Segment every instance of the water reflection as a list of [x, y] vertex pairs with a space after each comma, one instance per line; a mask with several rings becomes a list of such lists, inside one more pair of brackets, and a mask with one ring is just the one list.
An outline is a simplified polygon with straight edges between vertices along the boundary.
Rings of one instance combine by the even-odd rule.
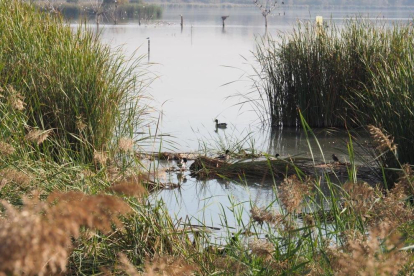
[[[137, 51], [138, 55], [151, 54], [151, 71], [156, 73], [158, 77], [151, 87], [150, 93], [156, 101], [155, 105], [164, 115], [159, 131], [163, 134], [167, 133], [174, 137], [174, 148], [164, 141], [162, 150], [184, 151], [192, 151], [200, 148], [200, 141], [210, 148], [218, 148], [221, 143], [226, 149], [240, 140], [246, 140], [240, 147], [248, 149], [254, 148], [272, 155], [279, 153], [282, 158], [299, 155], [307, 157], [313, 156], [320, 160], [325, 156], [328, 160], [333, 152], [342, 160], [347, 160], [346, 145], [348, 134], [343, 131], [314, 130], [318, 140], [312, 139], [308, 140], [301, 129], [282, 128], [271, 131], [262, 129], [257, 123], [257, 114], [251, 111], [251, 106], [239, 106], [241, 98], [227, 96], [254, 91], [246, 76], [252, 73], [253, 54], [256, 37], [267, 33], [275, 37], [281, 32], [290, 32], [297, 20], [313, 20], [317, 14], [331, 19], [340, 25], [346, 18], [357, 15], [390, 21], [407, 21], [411, 19], [411, 12], [407, 10], [389, 9], [382, 10], [320, 9], [309, 7], [309, 9], [283, 9], [284, 15], [269, 16], [269, 27], [265, 30], [263, 17], [257, 9], [237, 8], [202, 9], [188, 8], [165, 9], [162, 20], [168, 24], [132, 22], [121, 25], [101, 25], [102, 40], [114, 47], [122, 46], [127, 55]], [[163, 200], [172, 216], [183, 220], [188, 217], [197, 222], [212, 226], [227, 225], [237, 229], [240, 223], [248, 223], [252, 205], [280, 207], [275, 202], [274, 183], [260, 180], [240, 183], [228, 180], [217, 180], [199, 181], [191, 177], [188, 171], [169, 176], [170, 180], [180, 184], [182, 188], [174, 190], [165, 190], [151, 195], [151, 200]], [[213, 121], [217, 117], [231, 123], [226, 130], [215, 128]], [[224, 28], [221, 17], [225, 14], [230, 16]], [[160, 147], [152, 145], [156, 150]]]

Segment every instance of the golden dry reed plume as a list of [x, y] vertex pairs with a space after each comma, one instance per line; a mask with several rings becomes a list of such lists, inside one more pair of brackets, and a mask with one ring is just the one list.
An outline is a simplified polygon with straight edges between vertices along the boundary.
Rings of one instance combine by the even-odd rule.
[[367, 218], [371, 218], [370, 212], [371, 212], [373, 208], [377, 201], [378, 196], [377, 198], [376, 194], [380, 194], [380, 191], [375, 191], [375, 189], [365, 182], [361, 183], [346, 182], [343, 186], [343, 190], [347, 193], [347, 197], [344, 201], [344, 207], [350, 208], [359, 215], [364, 222]]
[[260, 208], [256, 206], [254, 206], [250, 211], [252, 220], [259, 223], [259, 224], [263, 224], [263, 222], [266, 222], [271, 224], [275, 224], [280, 222], [284, 219], [282, 215], [273, 211], [264, 209], [265, 208]]
[[7, 88], [7, 89], [9, 93], [8, 98], [8, 102], [12, 108], [19, 111], [23, 111], [25, 108], [26, 104], [24, 101], [24, 96], [23, 96], [14, 89], [13, 86], [9, 85]]
[[263, 260], [267, 261], [272, 259], [272, 256], [275, 249], [273, 244], [266, 240], [260, 239], [256, 239], [249, 241], [248, 246], [251, 251], [252, 254], [263, 259]]
[[366, 276], [385, 275], [398, 275], [400, 271], [409, 260], [404, 252], [398, 250], [402, 245], [399, 233], [393, 230], [391, 225], [386, 220], [376, 227], [372, 229], [367, 236], [363, 236], [359, 238], [350, 238], [345, 246], [340, 250], [333, 250], [330, 252], [332, 264], [335, 271], [335, 275], [362, 275]]
[[29, 130], [25, 137], [28, 141], [35, 143], [38, 145], [42, 144], [49, 136], [53, 131], [53, 129], [45, 130], [36, 129], [29, 127], [28, 130]]
[[95, 162], [96, 163], [102, 165], [106, 165], [107, 162], [109, 158], [106, 152], [100, 151], [96, 151], [95, 149], [93, 159]]
[[136, 181], [132, 181], [124, 180], [112, 185], [107, 190], [119, 195], [130, 196], [131, 196], [139, 198], [147, 194], [147, 191], [145, 187], [140, 183]]
[[151, 261], [146, 261], [143, 273], [137, 271], [133, 264], [129, 261], [126, 255], [121, 253], [119, 256], [119, 261], [121, 265], [118, 268], [123, 271], [130, 276], [179, 276], [194, 275], [194, 272], [198, 271], [197, 267], [193, 265], [188, 264], [184, 259], [175, 257], [167, 256], [156, 257]]
[[298, 179], [296, 175], [292, 175], [291, 177], [285, 178], [282, 184], [278, 188], [279, 199], [282, 203], [286, 209], [288, 213], [296, 212], [300, 210], [301, 204], [305, 196], [309, 194], [312, 187], [309, 180], [302, 182]]
[[390, 135], [386, 135], [381, 129], [376, 127], [372, 125], [368, 125], [368, 128], [371, 135], [374, 140], [374, 144], [376, 147], [381, 153], [386, 151], [389, 150], [395, 154], [397, 149], [397, 145], [395, 144], [394, 143], [394, 138]]
[[119, 228], [120, 224], [117, 215], [126, 214], [131, 211], [130, 207], [119, 198], [107, 195], [86, 195], [80, 192], [70, 192], [66, 193], [54, 192], [48, 197], [47, 201], [38, 201], [38, 195], [34, 195], [32, 200], [25, 199], [23, 207], [19, 209], [3, 201], [2, 205], [6, 207], [6, 215], [1, 218], [0, 229], [0, 272], [7, 274], [20, 275], [44, 275], [59, 274], [66, 271], [66, 267], [72, 247], [71, 237], [78, 238], [80, 226], [84, 226], [106, 232], [111, 230], [111, 223], [115, 223]]
[[198, 271], [197, 266], [188, 264], [183, 258], [179, 258], [170, 256], [162, 256], [160, 257], [156, 257], [150, 262], [145, 262], [145, 273], [142, 275], [153, 276], [187, 276], [194, 275], [194, 272]]
[[25, 173], [21, 171], [19, 171], [15, 169], [10, 168], [6, 168], [2, 170], [0, 170], [0, 178], [4, 184], [6, 184], [11, 182], [21, 187], [27, 187], [31, 182], [34, 178], [34, 176], [28, 173]]
[[7, 156], [13, 154], [15, 152], [15, 148], [11, 145], [5, 142], [0, 141], [0, 154], [4, 156]]
[[133, 149], [134, 143], [133, 139], [128, 138], [124, 137], [122, 137], [118, 142], [118, 147], [120, 151], [127, 152], [131, 151], [132, 153]]

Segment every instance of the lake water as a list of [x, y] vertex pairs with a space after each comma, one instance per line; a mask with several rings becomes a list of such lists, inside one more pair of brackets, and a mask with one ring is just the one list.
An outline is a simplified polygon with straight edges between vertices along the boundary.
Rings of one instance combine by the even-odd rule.
[[[162, 149], [180, 152], [194, 151], [205, 148], [221, 150], [233, 147], [238, 140], [247, 137], [245, 147], [252, 147], [271, 154], [279, 153], [283, 156], [300, 154], [309, 157], [309, 150], [303, 133], [290, 129], [278, 130], [273, 133], [261, 128], [258, 116], [249, 105], [237, 105], [243, 98], [230, 96], [247, 93], [253, 90], [248, 76], [252, 74], [253, 54], [256, 39], [265, 33], [264, 20], [257, 8], [165, 8], [162, 20], [138, 25], [138, 21], [115, 25], [101, 25], [102, 40], [114, 47], [122, 45], [127, 56], [136, 51], [140, 55], [146, 55], [148, 51], [148, 37], [150, 42], [150, 57], [144, 59], [156, 78], [151, 85], [149, 91], [153, 99], [152, 104], [159, 112], [161, 120], [159, 132], [165, 134]], [[182, 175], [169, 175], [171, 181], [179, 182], [183, 184], [180, 190], [165, 191], [152, 195], [153, 198], [162, 199], [172, 215], [178, 218], [191, 217], [196, 225], [197, 220], [207, 225], [218, 226], [226, 219], [228, 224], [235, 226], [237, 220], [231, 211], [240, 212], [242, 222], [247, 223], [252, 202], [264, 206], [274, 201], [275, 197], [272, 186], [255, 183], [244, 184], [215, 180], [201, 182], [191, 178], [187, 172]], [[287, 8], [276, 10], [269, 20], [268, 32], [275, 37], [281, 32], [289, 32], [298, 20], [314, 20], [317, 15], [323, 16], [325, 20], [330, 18], [338, 24], [342, 23], [344, 19], [357, 15], [388, 22], [394, 21], [406, 23], [412, 19], [412, 12], [400, 9], [368, 10], [345, 9], [329, 10], [311, 8], [307, 9], [291, 9]], [[341, 155], [340, 148], [344, 149], [343, 141], [347, 139], [347, 133], [318, 131], [318, 137], [323, 151], [329, 156], [333, 151], [343, 159], [347, 158], [345, 154]], [[215, 131], [214, 118], [229, 124], [228, 129]], [[146, 150], [159, 151], [159, 143], [145, 146]], [[224, 29], [221, 20], [222, 15], [229, 15]], [[184, 28], [180, 28], [180, 15], [184, 15]]]

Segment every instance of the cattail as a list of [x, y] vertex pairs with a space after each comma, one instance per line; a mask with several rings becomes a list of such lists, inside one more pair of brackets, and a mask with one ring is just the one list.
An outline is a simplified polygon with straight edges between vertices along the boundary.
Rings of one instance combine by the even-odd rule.
[[54, 129], [45, 130], [33, 129], [29, 129], [29, 131], [27, 135], [24, 137], [29, 141], [35, 143], [38, 145], [42, 144], [48, 137], [53, 130]]
[[120, 150], [124, 152], [133, 151], [134, 140], [133, 142], [133, 140], [129, 138], [123, 137], [122, 139], [121, 137], [118, 143], [118, 146]]
[[376, 147], [380, 152], [384, 152], [388, 150], [389, 150], [395, 154], [397, 149], [397, 145], [395, 144], [394, 143], [394, 138], [390, 135], [385, 135], [382, 130], [372, 125], [368, 125], [368, 128], [371, 135], [374, 141], [374, 143]]
[[13, 154], [15, 151], [14, 147], [11, 145], [5, 142], [0, 141], [0, 153], [1, 155], [5, 155], [5, 156]]

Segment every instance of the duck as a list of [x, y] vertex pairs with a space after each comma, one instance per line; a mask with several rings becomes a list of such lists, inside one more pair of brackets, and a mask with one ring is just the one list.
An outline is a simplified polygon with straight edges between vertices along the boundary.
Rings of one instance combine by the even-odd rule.
[[332, 158], [334, 162], [339, 162], [339, 161], [338, 157], [334, 154], [332, 154]]
[[270, 161], [271, 160], [278, 160], [278, 158], [280, 155], [281, 154], [277, 153], [273, 156], [268, 157]]
[[218, 123], [218, 119], [215, 119], [216, 127], [217, 128], [227, 128], [227, 123]]
[[217, 157], [217, 159], [227, 161], [230, 159], [230, 153], [229, 155], [230, 151], [228, 150], [226, 150], [225, 154], [222, 154]]
[[182, 171], [186, 169], [186, 165], [188, 160], [187, 161], [187, 157], [186, 159], [185, 157], [181, 159], [180, 163], [176, 164], [180, 167], [180, 171], [181, 169]]

